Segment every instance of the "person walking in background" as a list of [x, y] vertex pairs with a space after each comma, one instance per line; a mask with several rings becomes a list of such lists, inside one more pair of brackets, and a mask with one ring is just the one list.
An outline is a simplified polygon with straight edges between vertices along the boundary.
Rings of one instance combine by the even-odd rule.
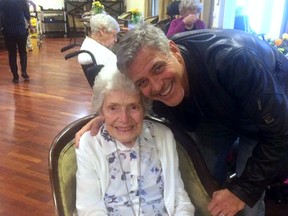
[[29, 76], [27, 73], [27, 55], [26, 46], [28, 33], [26, 28], [25, 19], [29, 24], [30, 20], [30, 16], [28, 8], [25, 0], [3, 0], [0, 4], [0, 11], [2, 11], [4, 19], [3, 22], [3, 31], [5, 43], [8, 51], [10, 68], [13, 76], [12, 83], [19, 83], [19, 78], [17, 62], [17, 49], [19, 54], [21, 67], [22, 76], [26, 81], [29, 80]]
[[167, 33], [167, 37], [169, 37], [177, 33], [187, 31], [201, 29], [205, 29], [205, 23], [201, 20], [199, 19], [199, 15], [202, 11], [203, 7], [202, 3], [199, 2], [199, 0], [182, 0], [179, 5], [179, 9], [180, 17], [172, 20]]

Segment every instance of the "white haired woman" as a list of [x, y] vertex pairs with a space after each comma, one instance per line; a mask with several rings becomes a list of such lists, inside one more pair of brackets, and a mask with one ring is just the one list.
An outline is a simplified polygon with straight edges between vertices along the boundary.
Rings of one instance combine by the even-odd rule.
[[201, 20], [199, 18], [199, 14], [202, 12], [203, 8], [203, 4], [198, 0], [181, 0], [179, 7], [180, 18], [179, 18], [172, 20], [167, 33], [167, 37], [169, 37], [177, 33], [187, 31], [201, 29], [205, 29], [205, 23]]
[[[97, 62], [97, 64], [101, 64], [105, 66], [113, 64], [115, 65], [117, 60], [116, 56], [111, 50], [112, 47], [117, 40], [117, 35], [120, 30], [120, 28], [116, 20], [112, 16], [102, 13], [104, 14], [98, 14], [91, 17], [90, 22], [91, 31], [91, 35], [86, 37], [81, 47], [81, 50], [86, 50], [91, 52], [94, 56]], [[85, 65], [93, 63], [91, 58], [88, 53], [83, 53], [78, 56], [78, 61], [81, 65]]]
[[84, 133], [80, 140], [80, 146], [76, 151], [78, 168], [76, 177], [77, 183], [77, 194], [76, 204], [78, 215], [125, 215], [129, 216], [150, 215], [185, 215], [189, 216], [194, 215], [195, 210], [185, 190], [178, 168], [178, 159], [175, 142], [172, 132], [164, 125], [147, 120], [143, 120], [146, 111], [150, 104], [140, 93], [134, 85], [132, 81], [118, 71], [117, 67], [104, 67], [96, 78], [93, 90], [93, 104], [96, 112], [104, 117], [105, 121], [96, 136], [91, 136], [89, 132]]

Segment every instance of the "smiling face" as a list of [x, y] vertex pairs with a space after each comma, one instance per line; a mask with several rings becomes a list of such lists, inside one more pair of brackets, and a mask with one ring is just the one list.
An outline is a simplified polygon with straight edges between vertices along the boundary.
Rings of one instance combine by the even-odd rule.
[[123, 144], [129, 147], [133, 146], [137, 137], [141, 134], [144, 115], [143, 104], [142, 106], [140, 95], [138, 94], [130, 94], [126, 92], [122, 91], [110, 91], [105, 97], [102, 107], [101, 112], [105, 119], [106, 128], [111, 136], [119, 141]]
[[185, 69], [184, 62], [179, 50], [176, 45], [172, 42], [170, 42], [170, 53], [166, 53], [160, 52], [151, 48], [142, 48], [138, 53], [128, 68], [128, 75], [132, 80], [140, 91], [147, 97], [153, 100], [157, 100], [162, 102], [171, 107], [176, 106], [183, 100], [185, 94], [188, 94], [189, 85], [187, 75]]

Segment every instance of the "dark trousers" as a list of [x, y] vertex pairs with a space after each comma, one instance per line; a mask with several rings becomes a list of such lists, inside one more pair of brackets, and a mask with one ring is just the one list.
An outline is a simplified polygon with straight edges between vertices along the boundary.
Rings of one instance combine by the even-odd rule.
[[[210, 120], [212, 121], [207, 120], [202, 122], [195, 130], [191, 135], [195, 141], [202, 155], [211, 174], [219, 184], [219, 185], [223, 185], [226, 179], [228, 178], [227, 173], [227, 159], [228, 155], [231, 151], [232, 146], [235, 145], [235, 141], [238, 141], [237, 154], [235, 172], [238, 177], [241, 175], [246, 165], [246, 163], [249, 157], [252, 156], [252, 152], [257, 143], [257, 141], [246, 138], [247, 137], [240, 136], [225, 126], [216, 121]], [[239, 216], [264, 216], [265, 214], [264, 194], [255, 205], [252, 209], [246, 205], [244, 209], [236, 215]]]
[[5, 34], [5, 39], [6, 47], [8, 51], [9, 58], [9, 62], [10, 68], [14, 78], [18, 79], [19, 77], [18, 73], [17, 60], [17, 48], [20, 57], [21, 71], [22, 73], [26, 73], [27, 71], [27, 54], [26, 47], [27, 39], [27, 35], [14, 36], [6, 35]]

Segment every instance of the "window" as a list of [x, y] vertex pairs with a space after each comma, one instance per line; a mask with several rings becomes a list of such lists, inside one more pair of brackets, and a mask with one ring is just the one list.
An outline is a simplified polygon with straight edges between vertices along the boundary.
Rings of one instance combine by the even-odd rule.
[[236, 15], [242, 15], [248, 18], [248, 24], [251, 30], [258, 34], [265, 34], [273, 38], [277, 38], [280, 36], [281, 28], [285, 5], [285, 0], [279, 0], [275, 1], [267, 0], [219, 0], [215, 1], [213, 17], [213, 28], [224, 28], [234, 29], [234, 20]]
[[255, 32], [259, 34], [263, 33], [272, 37], [270, 38], [275, 38], [279, 37], [283, 17], [285, 0], [279, 0], [275, 1], [267, 0], [261, 0], [261, 4], [259, 0], [237, 0], [237, 8], [242, 8], [244, 14], [248, 16], [250, 28]]
[[158, 5], [158, 0], [151, 0], [151, 16], [159, 15], [158, 14], [158, 7], [159, 3]]

